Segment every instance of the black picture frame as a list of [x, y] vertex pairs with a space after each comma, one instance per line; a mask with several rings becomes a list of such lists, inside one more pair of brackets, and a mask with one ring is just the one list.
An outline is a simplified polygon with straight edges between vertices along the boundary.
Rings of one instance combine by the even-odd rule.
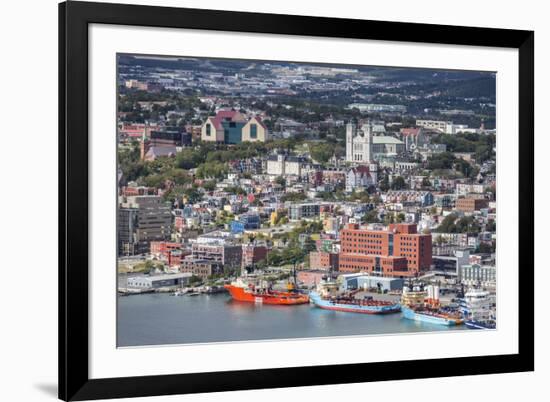
[[[131, 5], [111, 4], [70, 1], [59, 4], [59, 398], [65, 400], [82, 400], [207, 392], [421, 378], [529, 371], [534, 369], [534, 32], [515, 30], [298, 16]], [[295, 35], [512, 48], [519, 50], [519, 231], [518, 236], [520, 261], [518, 261], [519, 345], [517, 354], [387, 362], [221, 372], [96, 379], [89, 379], [88, 317], [88, 159], [88, 25], [93, 23], [153, 27], [187, 28], [207, 30]]]

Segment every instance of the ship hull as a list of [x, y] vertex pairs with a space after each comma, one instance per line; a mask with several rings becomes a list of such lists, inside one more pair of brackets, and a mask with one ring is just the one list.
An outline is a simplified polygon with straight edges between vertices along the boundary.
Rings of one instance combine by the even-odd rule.
[[414, 320], [420, 322], [424, 322], [432, 324], [448, 326], [453, 326], [462, 324], [462, 320], [459, 319], [446, 317], [429, 315], [421, 312], [417, 312], [408, 307], [402, 306], [401, 310], [404, 318]]
[[383, 305], [379, 306], [373, 305], [363, 305], [345, 304], [322, 299], [317, 293], [313, 292], [310, 295], [310, 299], [314, 305], [320, 308], [328, 310], [345, 312], [367, 314], [388, 314], [395, 313], [400, 311], [400, 305], [398, 304]]
[[309, 303], [309, 299], [307, 295], [289, 293], [285, 292], [256, 293], [247, 289], [241, 287], [229, 285], [223, 286], [228, 290], [232, 298], [237, 301], [260, 304], [275, 305], [297, 305]]

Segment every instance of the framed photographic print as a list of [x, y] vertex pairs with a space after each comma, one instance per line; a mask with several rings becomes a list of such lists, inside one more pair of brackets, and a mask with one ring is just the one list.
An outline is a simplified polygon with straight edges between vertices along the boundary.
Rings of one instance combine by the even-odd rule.
[[526, 371], [534, 370], [534, 315], [533, 200], [534, 32], [527, 31], [82, 2], [59, 4], [59, 38], [60, 132], [59, 397], [65, 401]]

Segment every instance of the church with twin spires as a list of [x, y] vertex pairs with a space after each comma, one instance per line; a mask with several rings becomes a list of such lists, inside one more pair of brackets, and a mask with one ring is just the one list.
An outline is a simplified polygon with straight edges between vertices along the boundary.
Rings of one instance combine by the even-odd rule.
[[[358, 130], [356, 123], [351, 122], [346, 125], [346, 161], [355, 167], [348, 172], [346, 187], [348, 191], [357, 187], [367, 187], [370, 185], [376, 185], [377, 181], [378, 165], [373, 157], [373, 127], [370, 122], [362, 125]], [[359, 173], [360, 178], [357, 178]]]

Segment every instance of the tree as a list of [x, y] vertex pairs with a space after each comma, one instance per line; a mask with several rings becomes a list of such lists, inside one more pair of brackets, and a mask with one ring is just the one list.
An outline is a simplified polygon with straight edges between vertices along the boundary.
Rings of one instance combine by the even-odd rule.
[[361, 220], [362, 220], [363, 223], [376, 223], [380, 222], [377, 210], [373, 209], [364, 214]]
[[207, 178], [218, 178], [220, 179], [224, 177], [228, 170], [227, 166], [223, 163], [215, 162], [207, 162], [200, 165], [199, 166], [196, 173], [197, 177], [202, 179]]
[[387, 175], [384, 175], [384, 176], [379, 186], [381, 190], [385, 192], [385, 191], [389, 190], [390, 186], [389, 185], [389, 180]]
[[139, 182], [148, 187], [156, 188], [160, 188], [164, 185], [165, 179], [164, 175], [158, 174], [153, 174], [140, 178]]
[[456, 159], [454, 155], [450, 152], [441, 152], [443, 153], [436, 154], [428, 158], [428, 164], [427, 168], [430, 170], [435, 170], [452, 169], [454, 163]]
[[427, 176], [422, 179], [421, 187], [424, 189], [432, 188], [431, 187], [432, 185], [430, 179], [429, 181], [429, 176], [428, 178]]
[[400, 190], [408, 187], [403, 177], [402, 176], [398, 176], [392, 181], [391, 188], [394, 190]]
[[395, 223], [394, 215], [392, 214], [386, 214], [384, 217], [384, 224], [387, 225]]
[[277, 176], [275, 179], [275, 183], [276, 183], [284, 187], [285, 185], [286, 187], [286, 182], [285, 178], [281, 176]]
[[183, 192], [188, 201], [188, 203], [193, 204], [198, 202], [202, 199], [202, 195], [199, 190], [195, 187], [190, 187], [192, 188], [185, 189], [184, 192]]
[[236, 195], [245, 195], [247, 194], [245, 190], [243, 188], [234, 186], [230, 186], [225, 189], [228, 193]]
[[490, 243], [480, 243], [479, 247], [477, 248], [476, 252], [481, 253], [485, 253], [487, 254], [495, 252], [496, 246], [496, 245], [494, 241], [489, 244]]
[[304, 244], [304, 251], [308, 253], [312, 251], [316, 250], [316, 245], [315, 241], [309, 235]]
[[314, 144], [309, 144], [310, 154], [313, 159], [318, 162], [322, 164], [326, 163], [334, 154], [334, 146], [330, 144], [326, 143], [316, 143]]
[[446, 233], [454, 233], [456, 229], [456, 227], [455, 222], [457, 218], [457, 214], [448, 214], [443, 220], [439, 226], [434, 230], [435, 232]]
[[205, 191], [209, 191], [210, 192], [215, 190], [216, 186], [216, 182], [215, 180], [212, 180], [204, 182], [202, 186]]
[[465, 216], [458, 219], [457, 214], [448, 214], [444, 219], [440, 225], [434, 230], [435, 232], [446, 233], [476, 233], [480, 231], [480, 226], [475, 220], [473, 216]]
[[192, 285], [197, 285], [202, 283], [203, 281], [203, 279], [199, 276], [193, 274], [189, 279], [189, 284]]
[[290, 201], [301, 201], [306, 199], [308, 197], [303, 193], [294, 192], [292, 193], [286, 193], [279, 199], [283, 202]]

